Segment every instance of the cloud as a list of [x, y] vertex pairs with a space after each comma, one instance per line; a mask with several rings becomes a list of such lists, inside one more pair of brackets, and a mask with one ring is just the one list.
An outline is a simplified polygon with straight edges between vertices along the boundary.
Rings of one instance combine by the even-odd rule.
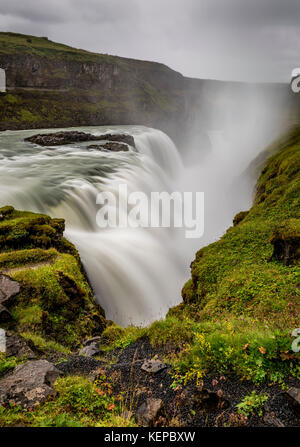
[[0, 7], [0, 15], [5, 16], [13, 17], [17, 19], [22, 19], [37, 25], [41, 23], [63, 23], [68, 20], [70, 3], [68, 0], [64, 0], [64, 2], [57, 0], [46, 1], [42, 0], [28, 0], [24, 1], [8, 0], [1, 0]]

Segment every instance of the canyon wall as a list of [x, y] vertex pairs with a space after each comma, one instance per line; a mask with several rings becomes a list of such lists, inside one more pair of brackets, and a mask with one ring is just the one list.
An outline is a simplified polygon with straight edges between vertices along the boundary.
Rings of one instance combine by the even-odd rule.
[[[88, 125], [137, 124], [158, 128], [169, 134], [178, 144], [182, 144], [186, 138], [197, 130], [197, 138], [201, 138], [201, 130], [212, 126], [209, 110], [217, 110], [221, 117], [226, 111], [228, 103], [236, 102], [237, 115], [241, 108], [251, 97], [257, 86], [247, 84], [200, 80], [187, 78], [160, 63], [136, 60], [78, 50], [65, 45], [52, 42], [45, 38], [12, 33], [0, 33], [0, 68], [5, 69], [7, 93], [0, 93], [0, 130], [15, 129], [61, 127]], [[289, 121], [295, 110], [299, 109], [295, 96], [291, 93], [288, 84], [259, 85], [262, 96], [273, 100], [274, 95], [281, 102], [286, 101], [287, 116]], [[233, 93], [238, 93], [239, 101], [235, 99]]]

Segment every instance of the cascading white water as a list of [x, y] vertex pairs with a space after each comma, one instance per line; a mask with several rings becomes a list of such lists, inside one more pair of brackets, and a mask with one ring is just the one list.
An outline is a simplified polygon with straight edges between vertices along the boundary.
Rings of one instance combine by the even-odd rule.
[[52, 148], [42, 148], [23, 142], [24, 137], [36, 132], [28, 131], [2, 133], [0, 137], [0, 175], [1, 205], [11, 204], [17, 208], [46, 213], [54, 217], [63, 217], [66, 221], [66, 236], [75, 244], [79, 251], [98, 301], [104, 307], [107, 317], [123, 325], [145, 325], [154, 320], [163, 317], [171, 306], [180, 302], [180, 291], [186, 277], [186, 258], [180, 255], [180, 247], [172, 229], [125, 228], [121, 229], [99, 229], [96, 224], [96, 214], [99, 208], [96, 204], [96, 195], [102, 191], [110, 191], [117, 194], [119, 184], [127, 183], [128, 192], [139, 191], [147, 193], [154, 191], [170, 191], [174, 189], [175, 182], [182, 173], [183, 167], [177, 150], [172, 142], [163, 132], [142, 127], [122, 126], [111, 128], [83, 128], [98, 135], [104, 132], [129, 132], [134, 136], [138, 152], [103, 153], [96, 150], [88, 150], [84, 144], [74, 145]]
[[[24, 142], [24, 138], [37, 132], [35, 131], [0, 132], [0, 206], [9, 204], [19, 209], [46, 213], [54, 217], [63, 217], [66, 221], [66, 235], [78, 248], [98, 301], [105, 309], [107, 317], [122, 325], [145, 325], [164, 316], [170, 307], [181, 301], [180, 291], [189, 274], [189, 265], [197, 249], [215, 240], [230, 226], [235, 213], [250, 206], [252, 184], [241, 182], [240, 175], [248, 164], [276, 133], [278, 119], [273, 119], [272, 126], [268, 125], [272, 109], [268, 107], [265, 112], [258, 95], [259, 103], [246, 113], [231, 115], [231, 108], [227, 107], [223, 121], [211, 119], [207, 130], [212, 148], [205, 159], [198, 155], [203, 148], [187, 142], [181, 153], [190, 153], [193, 159], [189, 166], [183, 166], [179, 152], [169, 137], [160, 131], [139, 126], [87, 127], [79, 129], [100, 135], [106, 132], [129, 133], [135, 137], [137, 151], [108, 153], [88, 149], [84, 143], [48, 148], [43, 148]], [[202, 239], [186, 239], [182, 228], [114, 228], [100, 229], [96, 223], [96, 215], [99, 209], [96, 200], [98, 192], [109, 191], [117, 196], [119, 184], [127, 184], [128, 193], [139, 191], [148, 194], [152, 192], [173, 191], [190, 192], [205, 191], [205, 233]], [[197, 128], [193, 135], [197, 142]]]

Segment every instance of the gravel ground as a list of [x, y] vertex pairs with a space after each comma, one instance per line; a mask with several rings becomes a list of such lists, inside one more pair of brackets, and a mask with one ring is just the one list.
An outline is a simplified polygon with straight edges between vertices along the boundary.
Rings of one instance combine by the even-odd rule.
[[[135, 342], [123, 350], [116, 350], [106, 356], [106, 362], [87, 357], [73, 356], [66, 361], [55, 365], [65, 374], [82, 374], [89, 375], [98, 368], [104, 368], [107, 376], [113, 381], [115, 393], [123, 392], [127, 408], [134, 413], [139, 406], [149, 397], [162, 399], [165, 411], [164, 417], [159, 421], [160, 425], [200, 426], [205, 427], [230, 425], [235, 426], [300, 426], [300, 419], [294, 408], [291, 407], [285, 392], [277, 385], [270, 386], [266, 384], [257, 386], [248, 381], [242, 381], [235, 376], [222, 377], [218, 374], [210, 373], [205, 377], [202, 391], [193, 383], [175, 391], [170, 387], [173, 381], [170, 366], [155, 374], [150, 374], [142, 370], [141, 367], [145, 359], [151, 359], [155, 356], [162, 357], [163, 352], [153, 348], [147, 338]], [[259, 393], [263, 392], [269, 394], [269, 399], [265, 404], [263, 417], [254, 415], [245, 420], [238, 416], [236, 406], [240, 401], [254, 390]], [[300, 382], [290, 378], [287, 382], [288, 386], [300, 387]]]

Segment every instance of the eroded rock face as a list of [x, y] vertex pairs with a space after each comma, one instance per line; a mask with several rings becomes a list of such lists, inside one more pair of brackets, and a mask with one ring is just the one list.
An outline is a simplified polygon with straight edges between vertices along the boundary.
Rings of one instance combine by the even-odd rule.
[[29, 344], [23, 337], [18, 334], [7, 332], [6, 335], [6, 355], [9, 356], [13, 356], [22, 359], [26, 357], [28, 359], [34, 359], [36, 356], [31, 348]]
[[[24, 139], [26, 141], [43, 146], [57, 146], [61, 145], [74, 143], [78, 142], [97, 141], [108, 141], [113, 142], [124, 143], [129, 145], [135, 148], [135, 143], [134, 139], [131, 135], [125, 134], [112, 134], [94, 135], [89, 133], [78, 131], [61, 131], [57, 132], [48, 134], [38, 134]], [[115, 149], [107, 149], [110, 150], [117, 150]]]
[[8, 276], [0, 273], [0, 303], [4, 306], [10, 305], [13, 299], [20, 291], [20, 286], [18, 282], [13, 280]]
[[162, 413], [163, 409], [163, 402], [161, 399], [149, 398], [137, 409], [136, 415], [136, 419], [138, 424], [145, 427], [154, 426], [159, 417]]
[[280, 225], [274, 230], [272, 235], [270, 241], [274, 248], [271, 260], [272, 259], [283, 262], [286, 265], [291, 265], [296, 263], [300, 258], [300, 219], [288, 219]]
[[5, 323], [11, 320], [12, 318], [12, 317], [9, 311], [1, 304], [0, 305], [0, 323]]
[[6, 377], [0, 381], [0, 405], [5, 405], [14, 404], [23, 408], [32, 408], [47, 401], [56, 394], [55, 390], [52, 387], [57, 378], [61, 375], [60, 371], [51, 363], [46, 360], [39, 360], [35, 361], [30, 361], [17, 366], [12, 374]]

